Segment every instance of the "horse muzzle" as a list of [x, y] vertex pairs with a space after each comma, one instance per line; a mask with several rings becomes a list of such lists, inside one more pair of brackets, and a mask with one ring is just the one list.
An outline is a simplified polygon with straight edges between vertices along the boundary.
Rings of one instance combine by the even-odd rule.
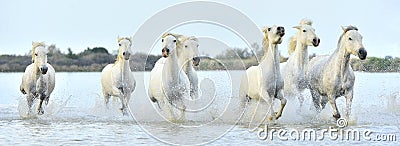
[[200, 62], [201, 59], [198, 57], [194, 57], [193, 60], [193, 64], [194, 66], [198, 66]]
[[278, 27], [277, 28], [277, 34], [281, 37], [283, 37], [285, 35], [285, 31], [284, 27], [280, 26]]
[[123, 55], [125, 60], [129, 60], [131, 55], [131, 53], [127, 52], [123, 52]]
[[44, 66], [40, 67], [40, 70], [42, 74], [46, 74], [48, 70], [48, 67], [47, 66]]
[[361, 60], [365, 60], [367, 56], [367, 52], [364, 48], [360, 48], [358, 51], [358, 56]]
[[315, 47], [319, 46], [320, 42], [320, 39], [316, 37], [316, 39], [315, 37], [312, 41], [313, 46]]
[[166, 58], [167, 56], [168, 58], [169, 54], [170, 50], [168, 48], [164, 47], [162, 50], [162, 57]]

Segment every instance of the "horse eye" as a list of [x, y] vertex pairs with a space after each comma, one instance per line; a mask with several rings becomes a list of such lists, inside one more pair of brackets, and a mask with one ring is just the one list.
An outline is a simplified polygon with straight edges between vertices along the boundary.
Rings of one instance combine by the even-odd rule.
[[303, 30], [303, 32], [306, 32], [306, 30]]
[[266, 29], [269, 31], [271, 31], [271, 28]]
[[352, 39], [353, 38], [349, 38], [350, 42]]
[[176, 41], [177, 40], [173, 40], [174, 44]]
[[33, 55], [37, 56], [39, 54], [36, 53]]
[[162, 43], [164, 40], [165, 39], [162, 39]]
[[121, 44], [118, 45], [121, 46]]
[[186, 48], [189, 46], [185, 45], [185, 49]]

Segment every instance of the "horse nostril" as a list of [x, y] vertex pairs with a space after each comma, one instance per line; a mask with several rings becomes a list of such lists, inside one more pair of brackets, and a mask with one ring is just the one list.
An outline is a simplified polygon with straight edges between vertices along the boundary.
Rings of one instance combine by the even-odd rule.
[[124, 55], [127, 53], [123, 52], [123, 56]]
[[200, 59], [199, 57], [194, 57], [193, 60], [194, 65], [197, 66], [199, 65]]
[[41, 67], [40, 69], [42, 73], [42, 74], [46, 74], [48, 69], [48, 67], [44, 66], [45, 67]]
[[363, 48], [360, 48], [358, 51], [359, 58], [363, 60], [365, 59], [367, 55], [367, 51]]

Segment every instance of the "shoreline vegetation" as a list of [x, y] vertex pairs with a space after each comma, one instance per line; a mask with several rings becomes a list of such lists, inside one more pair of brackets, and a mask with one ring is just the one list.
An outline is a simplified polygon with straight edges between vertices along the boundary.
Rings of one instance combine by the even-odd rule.
[[[108, 52], [106, 48], [100, 47], [88, 48], [82, 52], [78, 53], [73, 53], [69, 47], [66, 53], [61, 52], [54, 44], [49, 46], [48, 61], [54, 67], [57, 72], [100, 72], [107, 64], [114, 63], [116, 56]], [[213, 58], [203, 56], [199, 66], [194, 68], [197, 70], [244, 70], [251, 66], [258, 65], [257, 58], [261, 59], [263, 52], [257, 44], [253, 44], [252, 46], [257, 55], [255, 55], [247, 48], [230, 48]], [[357, 58], [351, 58], [350, 64], [354, 71], [373, 72], [400, 72], [400, 58], [398, 57], [387, 56], [383, 58], [373, 57], [367, 57], [367, 59], [362, 61]], [[31, 57], [28, 52], [27, 55], [0, 55], [0, 72], [23, 72], [27, 65], [31, 64]], [[155, 63], [162, 56], [142, 53], [136, 53], [131, 56], [130, 64], [132, 71], [151, 71]], [[281, 57], [281, 62], [284, 62], [289, 58]], [[311, 54], [310, 59], [316, 56], [316, 54]]]

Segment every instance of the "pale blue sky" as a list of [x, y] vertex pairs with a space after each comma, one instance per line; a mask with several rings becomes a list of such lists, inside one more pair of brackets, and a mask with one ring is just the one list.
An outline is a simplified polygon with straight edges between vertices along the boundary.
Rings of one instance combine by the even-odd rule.
[[[31, 41], [44, 41], [48, 44], [56, 44], [64, 53], [69, 46], [74, 52], [80, 52], [89, 47], [102, 46], [111, 51], [117, 48], [116, 40], [117, 36], [132, 36], [146, 20], [161, 10], [178, 3], [185, 2], [180, 0], [168, 1], [163, 0], [155, 1], [109, 0], [34, 0], [0, 0], [0, 54], [26, 54], [31, 48]], [[338, 38], [341, 33], [341, 25], [356, 25], [364, 38], [364, 44], [369, 56], [383, 57], [389, 55], [400, 57], [400, 40], [399, 36], [400, 30], [400, 0], [360, 0], [356, 1], [344, 0], [334, 0], [326, 1], [314, 0], [288, 1], [259, 0], [261, 1], [216, 1], [228, 5], [241, 11], [256, 23], [260, 27], [267, 25], [278, 24], [286, 27], [287, 33], [286, 37], [281, 47], [282, 52], [285, 56], [287, 49], [287, 39], [296, 32], [292, 27], [303, 18], [309, 18], [313, 20], [317, 35], [322, 39], [319, 48], [310, 48], [308, 53], [326, 54], [334, 51]], [[204, 36], [208, 33], [215, 33], [211, 35], [231, 46], [243, 47], [243, 43], [233, 38], [221, 38], [225, 35], [223, 30], [203, 31], [208, 29], [206, 25], [201, 29], [193, 28], [197, 25], [173, 29], [178, 33], [189, 35]], [[226, 48], [204, 50], [212, 54]], [[146, 47], [139, 49], [146, 51]]]

